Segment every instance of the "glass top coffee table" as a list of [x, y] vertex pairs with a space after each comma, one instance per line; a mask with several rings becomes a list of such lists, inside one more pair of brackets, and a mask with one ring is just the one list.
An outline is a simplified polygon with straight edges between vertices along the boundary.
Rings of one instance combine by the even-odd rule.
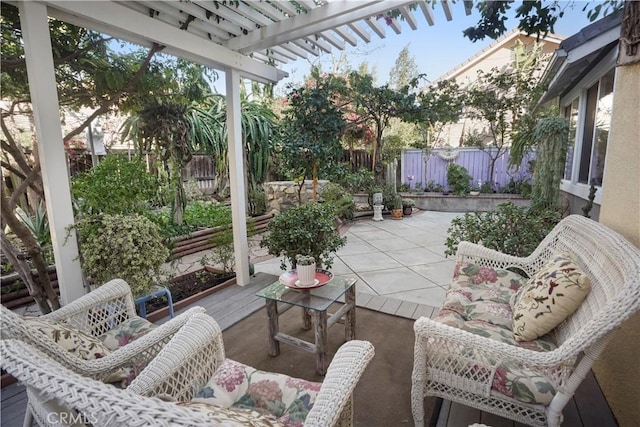
[[[280, 342], [295, 346], [316, 354], [316, 369], [319, 375], [325, 375], [327, 368], [327, 329], [344, 317], [345, 331], [345, 340], [355, 340], [356, 303], [355, 296], [355, 288], [356, 278], [334, 277], [331, 281], [320, 287], [307, 290], [291, 289], [278, 281], [266, 287], [256, 294], [259, 297], [265, 298], [269, 325], [269, 341], [270, 345], [269, 354], [274, 357], [280, 354]], [[289, 309], [297, 305], [303, 309], [302, 318], [303, 328], [307, 330], [314, 326], [315, 343], [311, 343], [295, 337], [279, 332], [278, 317]], [[345, 303], [334, 314], [328, 315], [327, 309], [344, 294]], [[278, 310], [278, 302], [286, 304]]]

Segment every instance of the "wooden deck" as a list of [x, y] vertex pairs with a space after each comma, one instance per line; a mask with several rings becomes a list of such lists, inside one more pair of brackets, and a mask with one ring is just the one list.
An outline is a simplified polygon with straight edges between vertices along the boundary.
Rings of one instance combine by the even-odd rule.
[[[255, 296], [256, 292], [276, 280], [276, 276], [258, 272], [247, 287], [233, 286], [222, 290], [196, 303], [206, 308], [208, 313], [215, 318], [223, 330], [233, 325], [252, 313], [264, 307], [264, 299]], [[575, 396], [565, 409], [563, 427], [615, 427], [617, 424], [604, 398], [594, 377], [590, 374], [578, 389]], [[522, 424], [455, 403], [444, 400], [436, 427], [461, 427], [476, 423], [481, 423], [494, 427], [521, 427]], [[357, 293], [357, 306], [393, 315], [414, 319], [424, 316], [433, 317], [437, 312], [437, 308], [389, 298], [361, 293]], [[17, 427], [22, 426], [26, 405], [26, 394], [22, 385], [14, 384], [2, 389], [0, 419], [2, 427]], [[159, 323], [168, 320], [163, 318]], [[178, 314], [186, 309], [175, 312]]]

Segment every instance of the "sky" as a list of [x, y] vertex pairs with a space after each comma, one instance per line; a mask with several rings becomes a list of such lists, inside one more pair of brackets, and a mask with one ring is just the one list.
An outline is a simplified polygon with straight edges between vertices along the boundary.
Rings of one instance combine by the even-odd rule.
[[[435, 22], [433, 26], [429, 26], [421, 12], [416, 12], [418, 30], [412, 30], [404, 21], [400, 21], [402, 26], [402, 32], [398, 35], [389, 27], [385, 27], [386, 39], [381, 39], [373, 33], [371, 42], [367, 44], [360, 40], [358, 46], [341, 51], [334, 48], [331, 54], [325, 54], [318, 57], [309, 56], [307, 60], [298, 60], [280, 67], [289, 73], [289, 77], [279, 82], [275, 89], [276, 96], [285, 94], [287, 84], [297, 85], [303, 82], [312, 65], [320, 64], [325, 71], [331, 68], [334, 59], [344, 51], [354, 70], [363, 62], [368, 62], [370, 70], [375, 69], [376, 84], [380, 85], [388, 83], [389, 73], [403, 48], [408, 47], [411, 56], [415, 62], [420, 73], [425, 73], [428, 80], [434, 80], [483, 49], [494, 41], [488, 38], [474, 43], [463, 37], [462, 31], [467, 28], [476, 24], [480, 16], [478, 11], [474, 9], [470, 16], [466, 16], [462, 2], [457, 2], [451, 6], [453, 21], [447, 21], [441, 7], [437, 4], [434, 10]], [[560, 5], [565, 8], [565, 16], [559, 19], [555, 26], [555, 34], [569, 37], [576, 33], [582, 28], [590, 24], [586, 12], [581, 9], [589, 3], [598, 3], [585, 1], [567, 2], [560, 1]], [[220, 77], [214, 85], [219, 93], [224, 93], [224, 73], [220, 71]], [[517, 26], [518, 20], [512, 17], [506, 23], [507, 31]]]

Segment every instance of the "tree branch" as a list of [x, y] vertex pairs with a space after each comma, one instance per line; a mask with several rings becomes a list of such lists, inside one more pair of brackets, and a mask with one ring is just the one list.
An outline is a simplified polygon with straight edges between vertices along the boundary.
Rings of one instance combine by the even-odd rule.
[[93, 112], [90, 116], [75, 129], [67, 134], [63, 139], [64, 143], [81, 132], [98, 116], [107, 112], [111, 106], [117, 103], [124, 94], [134, 89], [134, 87], [142, 77], [154, 55], [165, 48], [165, 46], [161, 46], [156, 43], [155, 42], [139, 68], [126, 85], [125, 85], [109, 99], [102, 102], [99, 108]]

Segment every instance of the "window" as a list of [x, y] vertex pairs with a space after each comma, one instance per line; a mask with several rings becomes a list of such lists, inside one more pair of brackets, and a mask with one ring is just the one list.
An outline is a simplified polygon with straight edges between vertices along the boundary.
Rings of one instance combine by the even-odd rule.
[[590, 185], [593, 181], [597, 186], [602, 186], [607, 144], [609, 133], [613, 100], [613, 93], [615, 69], [612, 68], [592, 85], [582, 92], [582, 99], [576, 98], [564, 106], [563, 114], [569, 121], [569, 144], [564, 174], [564, 180]]
[[564, 179], [571, 180], [572, 174], [573, 162], [575, 146], [576, 142], [579, 105], [579, 99], [575, 98], [569, 105], [565, 107], [564, 113], [564, 117], [568, 119], [569, 123], [569, 138], [565, 168]]

